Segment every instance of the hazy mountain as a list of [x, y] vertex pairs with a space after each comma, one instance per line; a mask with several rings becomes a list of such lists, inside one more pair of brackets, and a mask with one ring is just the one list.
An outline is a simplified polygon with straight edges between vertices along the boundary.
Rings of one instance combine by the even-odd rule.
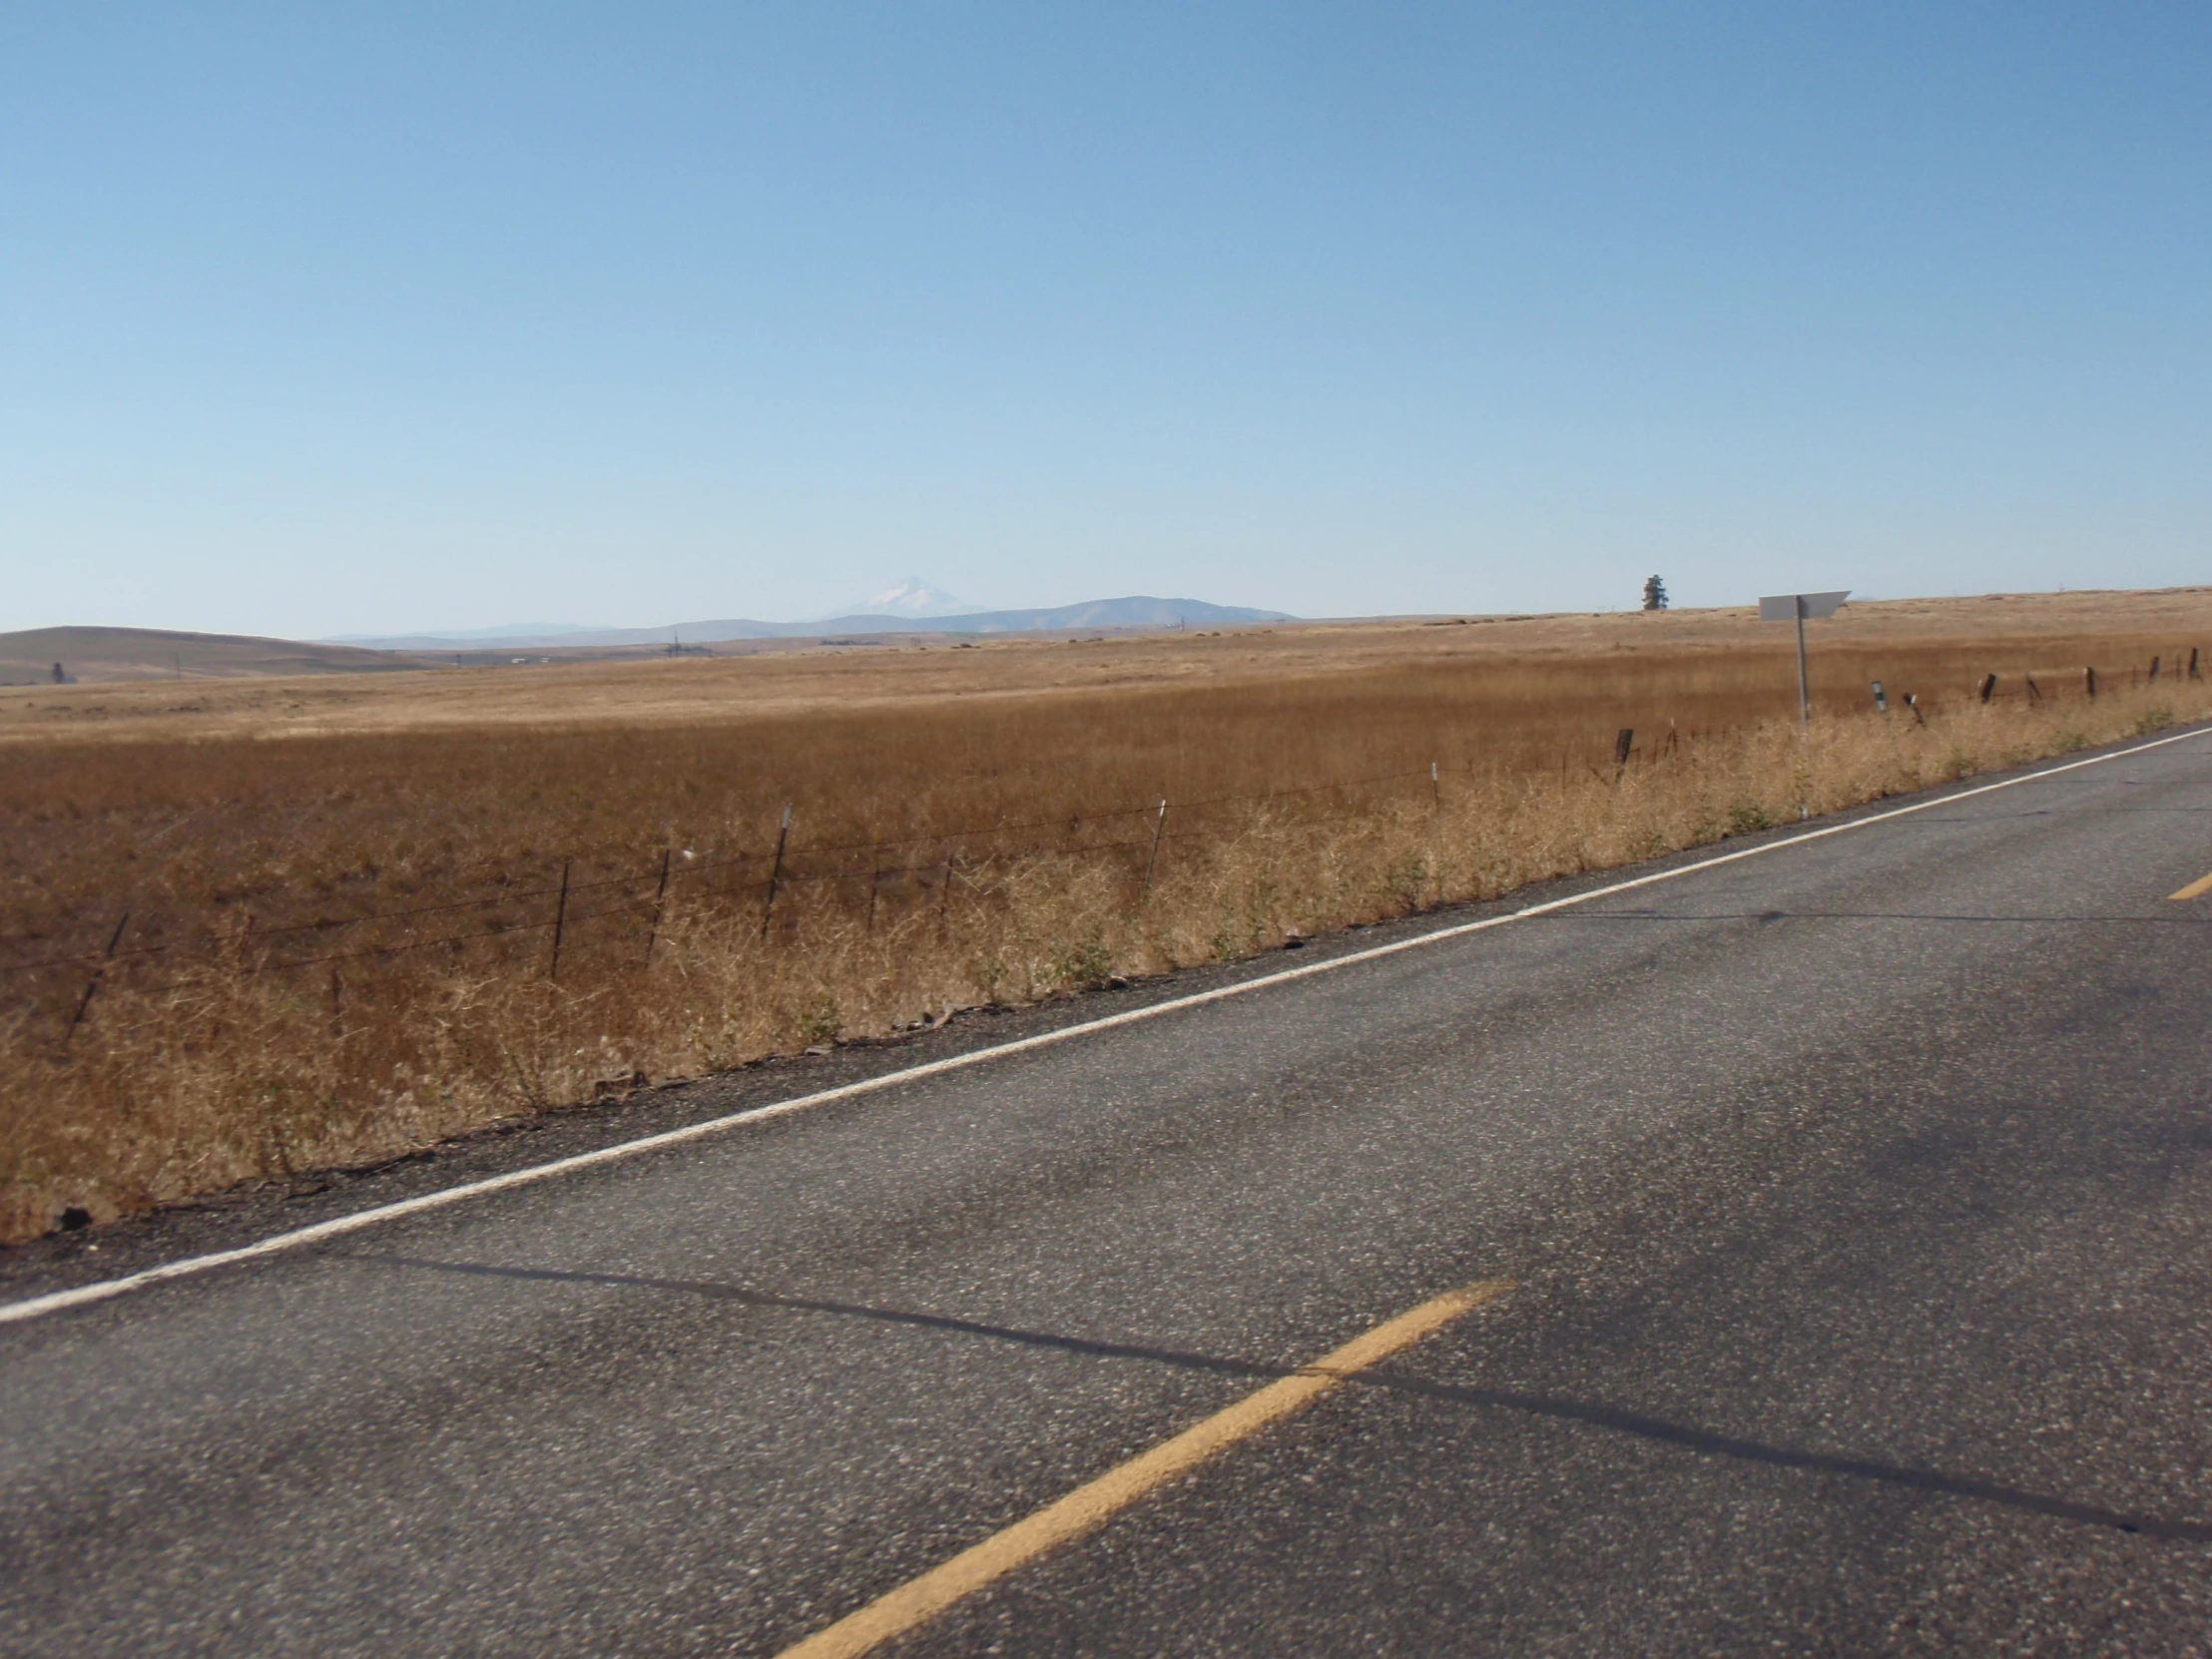
[[[540, 640], [589, 631], [585, 625], [538, 622], [465, 630], [428, 631], [409, 637], [433, 644], [449, 644], [453, 642], [511, 642], [519, 640]], [[329, 636], [329, 644], [361, 644], [372, 640], [372, 636]]]
[[[1189, 599], [1133, 596], [1044, 609], [976, 613], [939, 620], [934, 626], [940, 631], [985, 633], [1140, 628], [1158, 629], [1292, 620], [1287, 614], [1253, 608], [1222, 606]], [[845, 631], [856, 631], [851, 624], [877, 619], [853, 618], [844, 623]]]
[[643, 629], [586, 629], [531, 636], [489, 631], [474, 636], [425, 634], [346, 642], [402, 652], [470, 647], [600, 647], [714, 643], [733, 640], [910, 633], [988, 634], [1033, 631], [1198, 627], [1292, 619], [1282, 613], [1181, 599], [1134, 596], [1037, 610], [960, 613], [946, 616], [913, 616], [890, 613], [849, 614], [813, 622], [781, 623], [749, 619], [709, 619]]
[[859, 616], [891, 616], [909, 618], [940, 618], [981, 613], [982, 608], [960, 599], [916, 576], [910, 576], [895, 586], [831, 613], [831, 619]]

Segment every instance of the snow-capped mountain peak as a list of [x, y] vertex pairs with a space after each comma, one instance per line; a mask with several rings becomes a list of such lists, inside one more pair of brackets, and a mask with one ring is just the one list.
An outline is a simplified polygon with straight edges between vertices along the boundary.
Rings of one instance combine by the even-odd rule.
[[960, 599], [916, 576], [911, 576], [894, 586], [830, 613], [829, 620], [852, 616], [892, 616], [908, 618], [929, 618], [975, 614], [983, 608]]

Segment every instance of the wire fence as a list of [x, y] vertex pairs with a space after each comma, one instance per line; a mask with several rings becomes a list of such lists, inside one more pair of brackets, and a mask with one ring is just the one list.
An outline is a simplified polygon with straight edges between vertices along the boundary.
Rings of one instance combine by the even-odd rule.
[[[0, 952], [31, 950], [22, 960], [0, 961], [0, 979], [74, 979], [85, 986], [69, 1015], [70, 1030], [83, 1023], [103, 983], [126, 972], [142, 984], [165, 967], [225, 963], [260, 975], [437, 954], [537, 967], [558, 981], [564, 960], [587, 948], [604, 965], [610, 947], [628, 941], [634, 966], [645, 968], [678, 916], [757, 914], [764, 936], [794, 926], [805, 894], [832, 897], [871, 924], [894, 910], [932, 901], [942, 910], [958, 886], [984, 893], [995, 868], [1044, 857], [1120, 862], [1138, 892], [1151, 883], [1167, 853], [1248, 825], [1270, 806], [1344, 804], [1353, 811], [1300, 812], [1283, 823], [1312, 828], [1373, 815], [1378, 791], [1418, 789], [1439, 802], [1443, 778], [1469, 776], [1474, 768], [1437, 765], [1271, 791], [1075, 810], [1046, 819], [1013, 820], [896, 836], [798, 844], [790, 838], [791, 809], [775, 844], [700, 854], [671, 846], [621, 874], [592, 872], [622, 854], [564, 856], [558, 877], [423, 903], [273, 922], [256, 913], [313, 901], [316, 894], [276, 886], [221, 906], [217, 924], [178, 928], [170, 918], [125, 905], [106, 916], [83, 914], [35, 932], [0, 936]], [[98, 940], [56, 951], [56, 935]], [[529, 941], [528, 951], [484, 949]], [[1224, 810], [1243, 810], [1238, 824], [1226, 823]]]
[[[1269, 791], [1070, 810], [1051, 816], [883, 837], [795, 844], [788, 805], [774, 844], [702, 853], [669, 845], [640, 865], [636, 849], [560, 857], [557, 875], [520, 885], [495, 871], [485, 892], [379, 909], [284, 919], [328, 903], [328, 892], [275, 885], [217, 904], [214, 924], [127, 904], [107, 913], [79, 912], [32, 931], [0, 936], [0, 982], [67, 1017], [64, 1040], [87, 1020], [102, 986], [121, 975], [148, 985], [169, 969], [221, 965], [256, 974], [326, 970], [333, 1004], [344, 994], [343, 974], [368, 964], [434, 957], [560, 976], [585, 951], [597, 966], [649, 967], [678, 918], [737, 920], [756, 913], [763, 937], [796, 929], [800, 911], [833, 901], [872, 927], [883, 917], [932, 902], [942, 914], [959, 886], [985, 894], [996, 870], [1039, 858], [1119, 863], [1135, 897], [1151, 886], [1169, 852], [1267, 821], [1285, 828], [1318, 828], [1374, 815], [1389, 792], [1441, 808], [1446, 787], [1497, 769], [1435, 764]], [[1645, 745], [1623, 727], [1608, 754], [1559, 752], [1558, 775], [1563, 785], [1582, 775], [1617, 784], [1631, 766], [1661, 760], [1698, 736], [1670, 729]], [[1982, 704], [2097, 695], [2118, 681], [2088, 668], [2075, 685], [1988, 674], [1965, 695]], [[2201, 679], [2197, 651], [2167, 666], [2171, 678]], [[1902, 692], [1896, 712], [1917, 717], [1930, 703]], [[1891, 713], [1890, 699], [1876, 682], [1874, 702]], [[1531, 782], [1543, 773], [1524, 768], [1515, 781]], [[2153, 658], [2147, 679], [2158, 682], [2162, 662]], [[2140, 687], [2144, 670], [2121, 671]], [[601, 874], [619, 860], [630, 868]]]

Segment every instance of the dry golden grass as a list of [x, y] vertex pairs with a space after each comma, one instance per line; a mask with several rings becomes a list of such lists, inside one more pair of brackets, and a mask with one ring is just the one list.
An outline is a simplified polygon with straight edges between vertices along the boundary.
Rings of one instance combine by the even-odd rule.
[[[1814, 634], [1820, 719], [1799, 733], [1786, 633], [1727, 614], [1255, 632], [1251, 635], [638, 665], [217, 687], [184, 707], [145, 686], [0, 703], [7, 835], [0, 845], [0, 967], [8, 968], [0, 1237], [42, 1232], [69, 1205], [103, 1216], [248, 1179], [373, 1158], [628, 1079], [692, 1074], [832, 1037], [878, 1034], [959, 1005], [1034, 998], [1589, 869], [2212, 712], [2212, 698], [2179, 667], [2212, 621], [2205, 594], [2011, 601], [2004, 632], [1970, 633], [1972, 602], [1870, 609]], [[785, 879], [763, 936], [769, 850], [786, 801], [796, 808]], [[1873, 714], [1867, 681], [1922, 694], [1929, 722]], [[92, 966], [128, 911], [119, 953], [73, 1034]], [[550, 936], [564, 865], [571, 886], [556, 978]], [[1145, 883], [1161, 798], [1172, 803], [1152, 883]], [[1614, 736], [1634, 727], [1635, 757], [1616, 774]], [[2103, 671], [2104, 696], [2084, 698], [2082, 667]], [[1984, 672], [2001, 676], [1991, 704], [1973, 695]]]

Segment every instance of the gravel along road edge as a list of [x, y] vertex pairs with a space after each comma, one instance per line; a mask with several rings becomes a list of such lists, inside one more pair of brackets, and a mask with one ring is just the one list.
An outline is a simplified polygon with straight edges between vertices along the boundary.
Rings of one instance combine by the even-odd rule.
[[235, 1248], [187, 1257], [121, 1276], [0, 1305], [0, 1325], [21, 1323], [378, 1226], [384, 1222], [621, 1161], [894, 1087], [1336, 971], [1848, 833], [1956, 803], [2212, 735], [2212, 729], [2196, 727], [2090, 756], [2039, 768], [1964, 790], [1940, 791], [1906, 805], [1616, 881], [1496, 915], [1449, 924], [1388, 942], [795, 1097], [340, 1216]]

